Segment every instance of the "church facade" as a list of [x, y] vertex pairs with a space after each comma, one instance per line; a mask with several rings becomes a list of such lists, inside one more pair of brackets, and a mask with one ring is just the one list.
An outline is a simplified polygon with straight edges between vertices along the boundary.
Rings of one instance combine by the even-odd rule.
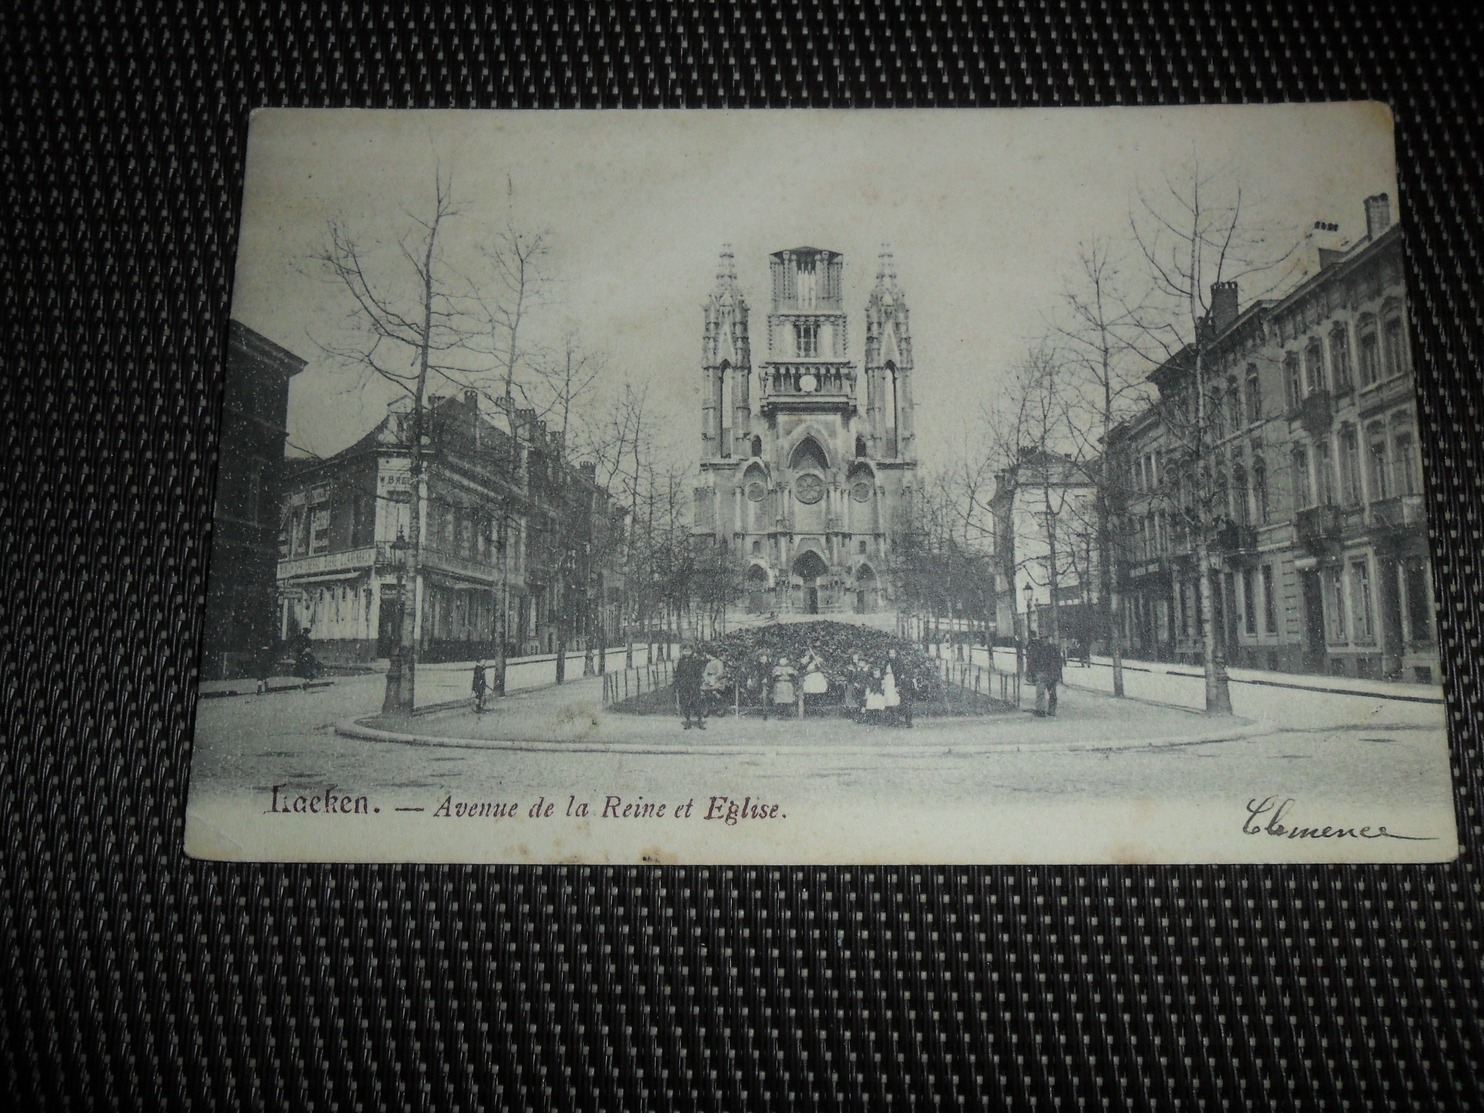
[[865, 306], [860, 363], [853, 359], [851, 325], [843, 303], [844, 257], [826, 248], [800, 247], [774, 252], [770, 258], [771, 300], [765, 323], [766, 359], [754, 365], [749, 305], [739, 285], [731, 249], [723, 252], [716, 285], [705, 305], [702, 374], [700, 473], [694, 508], [695, 529], [731, 558], [741, 580], [745, 608], [754, 613], [873, 613], [891, 608], [890, 572], [894, 545], [909, 524], [916, 469], [912, 400], [913, 360], [907, 308], [889, 251], [881, 254], [876, 281]]

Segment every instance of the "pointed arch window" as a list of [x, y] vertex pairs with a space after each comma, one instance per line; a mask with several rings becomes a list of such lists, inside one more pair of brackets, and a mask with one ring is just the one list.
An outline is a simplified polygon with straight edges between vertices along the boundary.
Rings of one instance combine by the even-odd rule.
[[816, 439], [807, 435], [795, 448], [790, 460], [790, 468], [796, 471], [807, 468], [813, 468], [823, 472], [829, 468], [827, 455]]

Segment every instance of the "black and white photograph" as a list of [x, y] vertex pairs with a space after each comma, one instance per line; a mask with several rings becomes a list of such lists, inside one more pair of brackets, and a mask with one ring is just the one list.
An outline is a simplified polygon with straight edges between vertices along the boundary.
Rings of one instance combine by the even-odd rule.
[[1332, 103], [1184, 108], [552, 112], [259, 110], [250, 127], [231, 317], [186, 829], [187, 853], [213, 860], [644, 864], [1347, 863], [1451, 861], [1458, 852], [1404, 254], [1407, 217], [1385, 105]]

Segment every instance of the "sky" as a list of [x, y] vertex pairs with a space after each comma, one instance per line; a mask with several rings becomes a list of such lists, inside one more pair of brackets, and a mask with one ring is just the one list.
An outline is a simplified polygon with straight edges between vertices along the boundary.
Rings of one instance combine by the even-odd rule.
[[1103, 238], [1128, 249], [1130, 213], [1191, 160], [1230, 171], [1255, 219], [1295, 236], [1317, 220], [1337, 222], [1346, 243], [1364, 235], [1363, 198], [1386, 191], [1399, 213], [1391, 119], [1383, 105], [1361, 104], [1176, 108], [827, 111], [818, 110], [547, 112], [260, 110], [251, 125], [232, 316], [308, 361], [290, 392], [290, 452], [329, 455], [349, 444], [380, 420], [395, 390], [328, 359], [319, 343], [336, 338], [346, 315], [345, 297], [308, 262], [334, 218], [368, 244], [387, 242], [432, 204], [435, 167], [450, 175], [460, 214], [446, 225], [451, 262], [474, 275], [474, 248], [504, 224], [550, 230], [552, 285], [530, 319], [531, 341], [548, 345], [575, 329], [585, 350], [604, 357], [607, 378], [589, 406], [601, 410], [626, 378], [647, 385], [662, 441], [682, 463], [698, 453], [703, 305], [716, 280], [719, 252], [730, 243], [751, 310], [754, 364], [767, 360], [768, 256], [781, 249], [810, 244], [843, 252], [851, 358], [861, 361], [866, 303], [883, 243], [890, 245], [911, 316], [919, 452], [926, 467], [942, 465], [971, 445], [978, 415], [1002, 400], [1015, 365], [1042, 334], [1084, 244]]

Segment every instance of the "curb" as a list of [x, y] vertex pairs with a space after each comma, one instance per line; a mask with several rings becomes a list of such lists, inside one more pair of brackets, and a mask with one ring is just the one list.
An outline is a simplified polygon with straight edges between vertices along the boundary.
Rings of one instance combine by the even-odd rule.
[[275, 693], [294, 693], [334, 686], [337, 680], [333, 679], [307, 681], [296, 685], [283, 685], [269, 686], [263, 689], [242, 689], [198, 691], [198, 699], [206, 699], [245, 696], [258, 696]]
[[782, 740], [765, 745], [747, 744], [726, 744], [710, 747], [687, 744], [587, 741], [553, 741], [447, 737], [378, 729], [362, 724], [365, 719], [349, 719], [334, 725], [335, 735], [380, 743], [490, 751], [656, 755], [775, 756], [814, 750], [830, 757], [859, 756], [878, 758], [885, 756], [970, 755], [1064, 751], [1083, 752], [1106, 752], [1181, 747], [1223, 743], [1257, 736], [1267, 731], [1249, 719], [1232, 717], [1223, 727], [1229, 731], [1160, 738], [1137, 737], [1124, 740], [1083, 741], [995, 742], [943, 745], [925, 739], [914, 744], [883, 742], [875, 746], [821, 745], [811, 742]]
[[[1228, 675], [1228, 685], [1268, 687], [1350, 697], [1360, 697], [1443, 706], [1447, 704], [1445, 695], [1397, 694], [1344, 686], [1324, 686], [1312, 684], [1286, 682], [1270, 679], [1240, 678]], [[1122, 669], [1127, 672], [1195, 679], [1204, 679], [1204, 673], [1186, 668], [1182, 665], [1175, 665], [1169, 668], [1141, 666], [1132, 666], [1124, 664]], [[1111, 662], [1094, 660], [1089, 666], [1111, 669]], [[1096, 688], [1082, 688], [1092, 690]]]

